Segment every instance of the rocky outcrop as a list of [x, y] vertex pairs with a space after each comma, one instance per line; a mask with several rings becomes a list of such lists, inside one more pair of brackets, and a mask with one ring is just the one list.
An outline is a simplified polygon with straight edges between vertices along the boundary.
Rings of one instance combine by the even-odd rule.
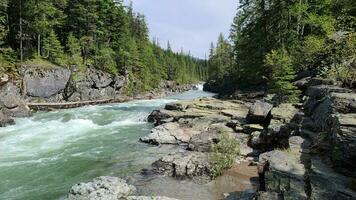
[[52, 67], [41, 67], [43, 68], [35, 67], [31, 67], [27, 68], [24, 72], [23, 79], [23, 83], [25, 90], [24, 92], [27, 96], [34, 97], [48, 98], [59, 93], [63, 92], [66, 87], [71, 75], [71, 71], [67, 69], [59, 67], [55, 67], [51, 66]]
[[0, 90], [0, 107], [3, 114], [12, 117], [27, 117], [31, 114], [30, 110], [20, 95], [20, 92], [18, 87], [17, 87], [13, 84], [9, 82], [8, 83], [1, 87]]
[[93, 181], [86, 183], [80, 183], [73, 186], [70, 190], [68, 194], [68, 200], [173, 200], [175, 199], [165, 197], [153, 196], [132, 196], [136, 193], [136, 189], [134, 186], [127, 184], [125, 180], [115, 177], [103, 176], [94, 179]]
[[305, 179], [306, 170], [302, 159], [303, 149], [306, 142], [300, 137], [290, 138], [290, 149], [282, 150], [274, 150], [260, 155], [259, 160], [259, 172], [261, 180], [263, 180], [261, 183], [261, 188], [269, 192], [273, 192], [277, 193], [283, 197], [283, 199], [307, 199], [308, 195], [308, 191], [306, 191], [307, 186], [307, 182]]
[[201, 152], [183, 151], [184, 152], [179, 152], [167, 155], [152, 164], [152, 165], [157, 172], [170, 176], [179, 178], [183, 178], [190, 177], [188, 178], [206, 179], [210, 180], [212, 175], [210, 163], [208, 159], [208, 154], [202, 153]]
[[314, 148], [323, 152], [324, 156], [332, 160], [335, 168], [339, 168], [342, 172], [345, 169], [354, 169], [356, 166], [356, 134], [355, 136], [356, 128], [356, 94], [347, 89], [330, 86], [332, 87], [324, 86], [317, 87], [313, 87], [307, 92], [308, 98], [305, 104], [306, 112], [309, 118], [304, 121], [302, 133], [313, 141]]

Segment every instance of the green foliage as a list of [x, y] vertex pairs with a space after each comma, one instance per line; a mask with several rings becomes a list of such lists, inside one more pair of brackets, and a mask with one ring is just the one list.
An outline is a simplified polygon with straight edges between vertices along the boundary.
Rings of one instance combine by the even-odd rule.
[[[352, 45], [353, 41], [331, 42], [342, 33], [354, 34], [356, 26], [356, 16], [355, 1], [349, 0], [294, 1], [266, 0], [240, 0], [238, 9], [231, 28], [230, 36], [232, 53], [229, 57], [219, 56], [222, 60], [213, 56], [209, 57], [209, 79], [215, 80], [225, 90], [231, 90], [251, 88], [263, 88], [267, 86], [275, 92], [279, 93], [282, 101], [295, 100], [299, 93], [292, 84], [295, 79], [295, 75], [306, 70], [312, 75], [321, 75], [334, 78], [342, 82], [349, 87], [355, 87], [353, 82], [355, 72]], [[211, 45], [210, 55], [218, 55], [218, 49]], [[222, 67], [227, 63], [232, 60], [232, 64]]]
[[212, 152], [209, 159], [212, 166], [212, 174], [214, 178], [217, 177], [223, 173], [223, 171], [231, 167], [234, 163], [236, 159], [240, 154], [240, 145], [238, 141], [229, 137], [226, 133], [221, 133], [221, 137], [219, 143], [213, 145], [212, 148]]
[[[0, 0], [0, 47], [12, 48], [18, 57], [14, 62], [18, 62], [21, 54], [25, 62], [34, 58], [40, 60], [45, 59], [55, 64], [64, 66], [76, 65], [83, 73], [87, 66], [93, 66], [101, 70], [114, 74], [129, 74], [131, 84], [126, 88], [130, 94], [153, 89], [159, 86], [161, 81], [172, 80], [182, 83], [186, 83], [206, 79], [206, 63], [202, 60], [194, 58], [187, 53], [176, 53], [170, 50], [165, 50], [156, 41], [150, 42], [148, 29], [144, 15], [134, 12], [132, 8], [123, 5], [123, 0], [15, 0]], [[7, 56], [0, 52], [2, 57]]]
[[43, 46], [45, 53], [46, 56], [44, 57], [48, 58], [49, 61], [60, 64], [63, 57], [63, 48], [60, 43], [54, 31], [52, 30], [49, 35], [45, 38], [44, 42], [44, 46]]
[[95, 58], [96, 62], [96, 67], [114, 75], [115, 75], [118, 73], [116, 63], [114, 59], [115, 53], [111, 48], [101, 48]]
[[280, 102], [289, 101], [297, 101], [299, 98], [300, 92], [292, 83], [295, 77], [295, 72], [292, 65], [292, 60], [288, 53], [285, 49], [281, 49], [277, 50], [272, 50], [270, 54], [266, 54], [265, 65], [267, 69], [270, 73], [268, 80], [269, 84], [269, 87], [272, 92], [277, 94]]

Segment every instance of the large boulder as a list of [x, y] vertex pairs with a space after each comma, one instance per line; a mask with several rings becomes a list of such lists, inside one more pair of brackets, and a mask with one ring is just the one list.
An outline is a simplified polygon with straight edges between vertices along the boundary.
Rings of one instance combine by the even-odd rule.
[[265, 124], [267, 121], [268, 123], [268, 117], [273, 107], [273, 105], [269, 103], [258, 100], [250, 107], [247, 117], [247, 122], [250, 123]]
[[96, 178], [91, 182], [85, 183], [80, 183], [73, 186], [70, 190], [68, 196], [68, 200], [116, 200], [127, 197], [131, 195], [136, 191], [135, 187], [129, 185], [123, 180], [119, 178], [113, 177], [104, 176]]
[[48, 98], [59, 93], [63, 92], [66, 87], [71, 75], [71, 71], [67, 69], [59, 67], [52, 67], [45, 68], [33, 67], [26, 69], [24, 73], [23, 82], [25, 90], [26, 95], [33, 97], [37, 97]]
[[13, 117], [27, 117], [31, 115], [30, 109], [22, 98], [19, 93], [19, 89], [13, 84], [9, 82], [0, 88], [0, 107], [2, 107], [2, 111], [5, 115]]
[[290, 150], [273, 150], [273, 151], [261, 154], [259, 158], [259, 173], [260, 177], [264, 182], [260, 186], [270, 192], [275, 192], [280, 194], [286, 199], [307, 199], [307, 194], [305, 190], [307, 186], [305, 178], [306, 171], [302, 159], [302, 144], [305, 142], [301, 139], [299, 143], [292, 145]]
[[199, 152], [182, 151], [184, 152], [179, 152], [170, 154], [153, 163], [152, 165], [157, 172], [162, 173], [169, 176], [181, 178], [189, 178], [208, 179], [210, 180], [212, 175], [211, 166], [208, 158], [208, 154]]

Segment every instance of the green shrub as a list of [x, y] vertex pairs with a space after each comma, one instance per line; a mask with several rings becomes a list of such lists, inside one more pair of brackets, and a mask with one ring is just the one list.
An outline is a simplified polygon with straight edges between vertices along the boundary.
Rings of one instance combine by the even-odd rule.
[[220, 142], [212, 146], [212, 152], [209, 159], [212, 166], [212, 174], [214, 178], [222, 174], [224, 170], [229, 169], [234, 164], [236, 157], [240, 155], [240, 145], [238, 141], [229, 137], [226, 133], [222, 133], [221, 136]]
[[277, 50], [272, 50], [271, 53], [267, 54], [265, 60], [265, 65], [267, 69], [271, 72], [268, 80], [270, 92], [276, 93], [278, 98], [277, 100], [281, 103], [282, 102], [293, 102], [298, 101], [300, 92], [292, 83], [295, 77], [295, 71], [292, 66], [292, 60], [288, 52], [284, 49], [279, 49]]

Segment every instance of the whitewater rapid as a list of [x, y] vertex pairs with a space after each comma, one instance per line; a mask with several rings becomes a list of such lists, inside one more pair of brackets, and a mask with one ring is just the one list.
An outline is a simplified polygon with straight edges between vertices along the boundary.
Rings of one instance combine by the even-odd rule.
[[126, 176], [137, 172], [167, 152], [157, 147], [153, 147], [138, 142], [138, 138], [147, 134], [153, 126], [146, 121], [147, 117], [152, 110], [160, 108], [166, 104], [181, 99], [191, 99], [204, 96], [212, 96], [212, 94], [201, 91], [191, 91], [163, 99], [133, 101], [127, 103], [93, 106], [49, 112], [37, 112], [31, 118], [16, 119], [16, 125], [0, 129], [0, 199], [13, 200], [42, 200], [59, 199], [64, 197], [69, 187], [78, 182], [86, 181], [101, 175]]

